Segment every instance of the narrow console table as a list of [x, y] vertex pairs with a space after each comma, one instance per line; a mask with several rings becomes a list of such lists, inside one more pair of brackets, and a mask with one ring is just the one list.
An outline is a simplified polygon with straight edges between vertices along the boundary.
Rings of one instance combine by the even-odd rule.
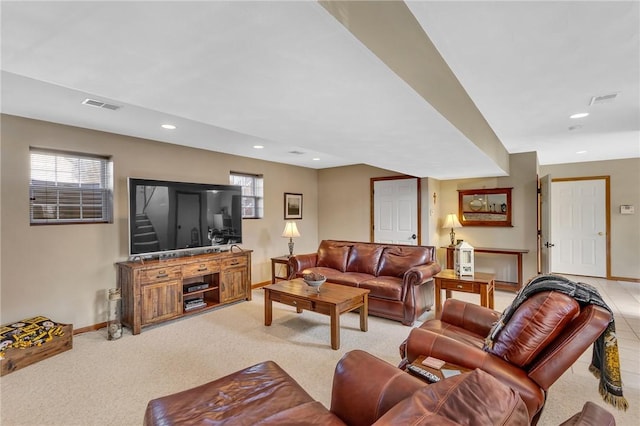
[[[474, 247], [474, 253], [484, 253], [502, 255], [511, 255], [516, 257], [517, 265], [517, 282], [500, 281], [496, 280], [496, 289], [511, 291], [515, 292], [519, 291], [523, 284], [522, 261], [522, 255], [528, 253], [528, 249], [491, 248], [483, 247]], [[447, 248], [446, 267], [448, 269], [454, 269], [454, 255], [455, 247], [449, 246]]]

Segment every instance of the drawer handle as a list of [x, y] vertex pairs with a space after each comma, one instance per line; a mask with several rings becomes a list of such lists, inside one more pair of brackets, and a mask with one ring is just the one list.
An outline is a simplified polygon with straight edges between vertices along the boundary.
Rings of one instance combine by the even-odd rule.
[[293, 301], [293, 305], [297, 305], [297, 301]]
[[462, 285], [457, 285], [456, 287], [461, 289], [464, 287]]
[[163, 272], [164, 273], [160, 273], [155, 277], [158, 278], [164, 278], [170, 276], [167, 273]]
[[209, 269], [205, 266], [201, 267], [196, 271], [201, 272], [206, 271]]

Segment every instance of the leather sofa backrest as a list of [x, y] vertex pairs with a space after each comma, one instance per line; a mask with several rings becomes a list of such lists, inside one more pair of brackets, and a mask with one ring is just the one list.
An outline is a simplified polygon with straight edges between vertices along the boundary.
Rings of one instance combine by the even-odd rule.
[[404, 246], [402, 245], [394, 246], [388, 245], [383, 251], [380, 260], [376, 276], [392, 276], [402, 278], [405, 272], [411, 267], [427, 263], [434, 260], [434, 248], [429, 246]]
[[347, 263], [346, 270], [348, 272], [355, 272], [364, 273], [372, 275], [375, 275], [378, 269], [378, 265], [384, 248], [384, 246], [376, 244], [354, 243], [351, 249]]
[[347, 260], [353, 243], [349, 243], [330, 240], [323, 240], [319, 246], [317, 254], [317, 267], [325, 267], [335, 269], [341, 272], [345, 272], [346, 270]]
[[534, 361], [539, 354], [552, 342], [557, 338], [564, 329], [580, 312], [580, 305], [571, 297], [559, 292], [548, 291], [535, 294], [531, 296], [521, 304], [496, 338], [493, 347], [490, 352], [519, 367], [525, 368]]

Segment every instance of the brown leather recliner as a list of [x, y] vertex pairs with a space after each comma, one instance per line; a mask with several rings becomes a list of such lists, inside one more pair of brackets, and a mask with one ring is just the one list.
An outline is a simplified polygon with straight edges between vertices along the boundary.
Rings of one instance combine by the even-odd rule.
[[469, 369], [482, 369], [517, 391], [526, 404], [532, 424], [536, 423], [544, 405], [548, 389], [580, 356], [600, 335], [612, 318], [607, 310], [595, 305], [580, 306], [574, 299], [560, 292], [549, 291], [535, 294], [522, 303], [497, 338], [491, 351], [483, 350], [484, 340], [501, 313], [474, 304], [452, 299], [445, 300], [441, 317], [424, 323], [411, 331], [409, 337], [400, 345], [401, 367], [413, 361], [421, 355], [432, 356]]

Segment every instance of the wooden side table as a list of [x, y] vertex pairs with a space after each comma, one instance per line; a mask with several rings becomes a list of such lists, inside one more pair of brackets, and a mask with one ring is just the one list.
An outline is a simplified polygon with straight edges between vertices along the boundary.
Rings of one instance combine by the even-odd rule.
[[456, 291], [476, 294], [480, 294], [480, 305], [492, 309], [494, 308], [495, 274], [476, 272], [473, 277], [463, 276], [456, 275], [455, 271], [451, 269], [445, 269], [434, 276], [435, 292], [436, 318], [440, 317], [442, 309], [441, 291], [446, 290], [446, 299], [451, 297], [451, 292]]
[[[427, 356], [421, 355], [414, 360], [411, 364], [415, 365], [424, 369], [436, 375], [442, 380], [446, 378], [441, 370], [450, 370], [459, 371], [460, 373], [464, 373], [472, 370], [455, 364], [450, 363], [446, 363], [439, 369], [432, 368], [424, 365], [422, 362]], [[419, 379], [424, 380], [423, 378], [415, 374], [414, 377], [418, 377]], [[413, 375], [412, 373], [405, 368], [406, 371]]]
[[[277, 282], [277, 280], [287, 280], [291, 272], [289, 265], [289, 256], [285, 255], [271, 258], [272, 279], [271, 282], [273, 284]], [[284, 268], [286, 275], [284, 276], [280, 275]], [[283, 267], [281, 266], [277, 267], [277, 265], [286, 265]]]

